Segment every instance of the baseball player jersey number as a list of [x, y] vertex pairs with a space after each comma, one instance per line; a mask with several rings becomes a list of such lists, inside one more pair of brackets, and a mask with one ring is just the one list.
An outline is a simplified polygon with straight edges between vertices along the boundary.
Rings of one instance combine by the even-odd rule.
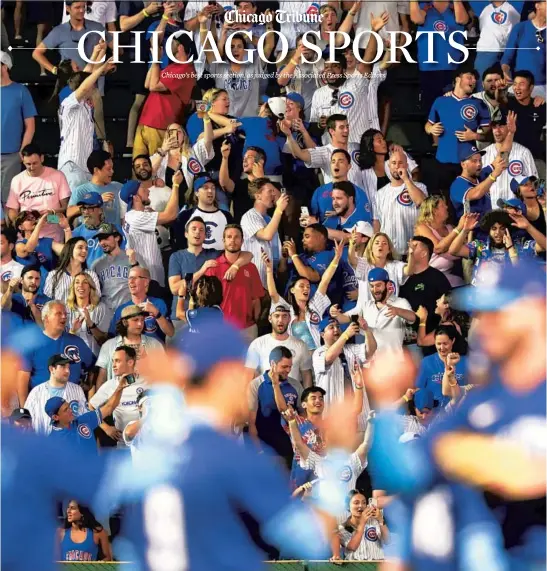
[[150, 571], [188, 571], [188, 557], [186, 545], [186, 534], [184, 518], [184, 508], [183, 499], [180, 491], [170, 485], [164, 485], [153, 489], [148, 493], [144, 501], [144, 524], [146, 537], [148, 545], [147, 552], [147, 560]]

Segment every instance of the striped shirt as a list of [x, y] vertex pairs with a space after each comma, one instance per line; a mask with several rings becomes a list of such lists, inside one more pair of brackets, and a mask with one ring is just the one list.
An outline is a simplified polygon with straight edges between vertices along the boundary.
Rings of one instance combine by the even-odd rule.
[[[330, 143], [323, 146], [319, 146], [308, 150], [310, 154], [310, 162], [304, 164], [309, 168], [321, 168], [324, 179], [324, 184], [332, 183], [331, 168], [331, 161], [332, 153], [337, 148]], [[363, 184], [362, 172], [359, 168], [358, 162], [359, 158], [359, 144], [355, 143], [348, 143], [347, 151], [350, 155], [352, 159], [351, 166], [348, 175], [348, 181], [366, 190]]]
[[[54, 284], [55, 278], [59, 272], [58, 270], [52, 270], [47, 275], [44, 287], [44, 294], [51, 298], [62, 302], [66, 305], [68, 298], [70, 287], [73, 280], [72, 276], [66, 272], [60, 277], [54, 289]], [[85, 272], [92, 280], [99, 296], [101, 296], [101, 289], [99, 280], [97, 274], [91, 270], [85, 270]]]
[[[391, 238], [396, 252], [401, 255], [406, 253], [408, 249], [408, 242], [414, 234], [414, 230], [419, 212], [419, 207], [413, 201], [407, 189], [405, 182], [399, 186], [386, 185], [378, 191], [374, 197], [374, 204], [373, 209], [380, 223], [381, 229], [384, 232]], [[425, 185], [415, 181], [414, 184], [425, 196], [429, 196]]]
[[[362, 179], [363, 187], [369, 196], [372, 203], [371, 197], [379, 190], [377, 182], [378, 178], [373, 168], [372, 168], [362, 170]], [[417, 169], [418, 165], [409, 154], [405, 152], [405, 155], [407, 159], [409, 177], [411, 176], [413, 171]], [[392, 177], [389, 167], [389, 160], [386, 158], [385, 165], [385, 174], [391, 181]]]
[[75, 417], [85, 413], [89, 410], [84, 392], [80, 386], [71, 382], [67, 382], [65, 387], [59, 389], [51, 387], [48, 381], [37, 386], [30, 391], [24, 406], [30, 412], [32, 419], [32, 425], [35, 432], [47, 435], [52, 431], [51, 418], [45, 413], [45, 405], [48, 399], [54, 396], [60, 396], [68, 402]]
[[256, 266], [260, 276], [263, 286], [267, 289], [267, 269], [262, 260], [262, 256], [261, 247], [271, 261], [276, 259], [273, 254], [274, 248], [279, 255], [281, 252], [281, 243], [277, 231], [271, 241], [262, 240], [256, 237], [256, 233], [265, 228], [269, 224], [264, 216], [258, 212], [254, 207], [244, 214], [241, 220], [241, 226], [243, 230], [244, 241], [243, 244], [243, 250], [253, 253], [253, 262]]
[[154, 211], [140, 211], [130, 210], [125, 215], [123, 230], [127, 240], [127, 247], [133, 249], [138, 252], [143, 262], [143, 266], [150, 271], [151, 279], [157, 281], [162, 288], [165, 284], [165, 273], [161, 254], [156, 232], [159, 213]]
[[[289, 49], [294, 49], [296, 46], [296, 40], [297, 36], [308, 31], [319, 29], [319, 21], [315, 22], [296, 22], [294, 16], [300, 16], [307, 15], [308, 17], [314, 14], [319, 15], [320, 4], [327, 3], [323, 0], [280, 0], [279, 5], [279, 13], [284, 13], [280, 22], [280, 32], [287, 40]], [[281, 50], [281, 41], [277, 45], [277, 50]]]
[[[89, 311], [90, 318], [100, 331], [104, 333], [108, 332], [109, 327], [112, 316], [112, 311], [107, 307], [105, 303], [101, 301], [98, 305]], [[97, 358], [100, 351], [100, 346], [95, 339], [92, 332], [88, 328], [84, 319], [80, 329], [73, 334], [83, 340]], [[71, 330], [76, 319], [83, 317], [83, 313], [78, 309], [69, 309], [67, 306], [67, 327]]]
[[[369, 103], [368, 94], [369, 79], [361, 76], [347, 78], [343, 85], [335, 89], [327, 85], [317, 90], [313, 97], [310, 118], [311, 122], [318, 122], [321, 116], [329, 116], [335, 114], [346, 114], [350, 127], [349, 142], [360, 144], [361, 135], [370, 127]], [[338, 92], [337, 100], [334, 92]]]
[[[378, 561], [384, 559], [384, 554], [381, 542], [381, 529], [378, 520], [370, 518], [365, 525], [365, 530], [362, 536], [361, 542], [356, 550], [345, 552], [344, 560], [349, 561]], [[343, 546], [346, 547], [354, 534], [341, 525], [339, 531], [340, 540]]]
[[[359, 299], [365, 301], [372, 301], [373, 299], [367, 279], [369, 271], [375, 267], [367, 262], [366, 258], [362, 257], [357, 259], [357, 265], [355, 269], [355, 275], [358, 280], [359, 286]], [[394, 287], [393, 295], [398, 296], [399, 294], [400, 288], [405, 282], [407, 277], [404, 273], [405, 263], [397, 260], [393, 260], [387, 262], [384, 268], [387, 272]]]
[[[507, 161], [508, 166], [491, 186], [489, 191], [492, 207], [497, 209], [497, 203], [498, 199], [508, 200], [515, 197], [511, 190], [510, 185], [512, 178], [522, 176], [538, 176], [537, 168], [532, 154], [528, 148], [514, 141]], [[492, 144], [484, 149], [485, 153], [482, 158], [482, 167], [492, 164], [495, 158], [499, 153], [496, 144]]]
[[60, 146], [58, 158], [58, 169], [61, 169], [67, 162], [72, 161], [77, 165], [85, 172], [87, 172], [87, 161], [93, 149], [93, 138], [95, 126], [93, 114], [93, 108], [89, 100], [78, 101], [74, 92], [63, 101], [59, 109]]

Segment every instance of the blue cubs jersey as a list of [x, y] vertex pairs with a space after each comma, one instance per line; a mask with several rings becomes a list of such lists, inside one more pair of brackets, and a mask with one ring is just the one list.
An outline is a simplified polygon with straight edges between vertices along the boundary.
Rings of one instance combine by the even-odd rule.
[[[326, 219], [326, 211], [333, 211], [332, 198], [333, 182], [317, 187], [312, 197], [310, 208], [310, 213], [314, 216], [319, 218], [320, 223], [325, 223]], [[364, 220], [372, 223], [372, 209], [366, 192], [358, 186], [354, 185], [356, 194], [355, 199], [356, 208], [360, 216], [357, 220]]]
[[[18, 293], [19, 294], [13, 294], [12, 299], [12, 304], [11, 311], [16, 314], [20, 316], [24, 321], [30, 321], [35, 322], [31, 311], [26, 301], [23, 297], [23, 295]], [[41, 311], [43, 307], [51, 298], [42, 294], [37, 294], [34, 300], [36, 307]]]
[[464, 131], [465, 126], [475, 132], [481, 127], [489, 126], [490, 122], [490, 113], [483, 101], [473, 97], [460, 99], [453, 94], [449, 97], [440, 96], [434, 101], [429, 114], [428, 121], [432, 124], [441, 122], [444, 128], [444, 132], [439, 138], [438, 148], [436, 154], [437, 160], [442, 163], [460, 163], [458, 149], [460, 143], [455, 135], [455, 131]]
[[73, 443], [76, 446], [82, 447], [91, 452], [97, 453], [97, 446], [93, 432], [102, 422], [102, 416], [99, 408], [83, 414], [74, 419], [68, 428], [64, 428], [57, 426], [53, 426], [49, 437], [58, 442], [63, 441], [63, 444], [68, 441]]
[[91, 351], [84, 341], [78, 337], [69, 333], [65, 332], [57, 339], [53, 339], [42, 333], [43, 337], [42, 342], [38, 348], [33, 347], [29, 349], [22, 348], [22, 370], [30, 373], [30, 389], [46, 381], [50, 378], [50, 374], [47, 364], [48, 360], [51, 355], [58, 354], [64, 355], [71, 360], [69, 381], [74, 383], [79, 384], [94, 364], [96, 359]]
[[[166, 337], [157, 322], [156, 318], [149, 314], [145, 319], [143, 334], [153, 337], [164, 343]], [[111, 321], [109, 331], [109, 335], [116, 336], [116, 323], [120, 320], [122, 311], [124, 308], [135, 304], [130, 300], [117, 308]], [[166, 304], [162, 299], [149, 296], [147, 298], [161, 313], [166, 319], [170, 320], [169, 311]]]
[[[450, 198], [456, 212], [457, 219], [464, 215], [464, 203], [468, 200], [466, 196], [469, 190], [475, 187], [481, 182], [485, 180], [493, 171], [492, 167], [489, 165], [482, 169], [476, 181], [473, 181], [462, 176], [458, 176], [451, 185], [450, 190]], [[493, 208], [492, 207], [490, 195], [488, 191], [483, 197], [477, 200], [473, 200], [469, 201], [469, 212], [478, 213], [482, 216]]]
[[[130, 504], [122, 533], [129, 539], [131, 555], [146, 564], [149, 571], [164, 571], [167, 561], [176, 569], [188, 568], [194, 571], [251, 571], [264, 569], [264, 555], [251, 539], [239, 515], [239, 511], [247, 512], [258, 521], [264, 540], [286, 549], [303, 559], [327, 559], [331, 550], [311, 509], [299, 502], [291, 502], [284, 477], [273, 461], [264, 455], [258, 455], [239, 444], [231, 437], [203, 424], [191, 427], [182, 443], [175, 449], [167, 449], [166, 459], [174, 464], [172, 473], [161, 486], [151, 487], [141, 500]], [[205, 514], [215, 514], [205, 521]]]
[[[446, 406], [449, 402], [451, 397], [442, 396], [442, 380], [445, 369], [445, 365], [438, 353], [426, 357], [421, 361], [417, 379], [416, 380], [416, 388], [427, 389], [431, 391], [435, 400], [442, 407]], [[455, 370], [456, 379], [459, 385], [465, 385], [467, 370], [467, 359], [464, 355], [456, 365]]]
[[[52, 246], [53, 242], [53, 239], [48, 237], [43, 237], [38, 240], [37, 246], [34, 251], [35, 252], [30, 253], [24, 258], [18, 256], [14, 256], [16, 261], [24, 265], [38, 265], [44, 268], [48, 272], [54, 269], [54, 254]], [[21, 243], [25, 244], [28, 242], [27, 238], [17, 241]]]

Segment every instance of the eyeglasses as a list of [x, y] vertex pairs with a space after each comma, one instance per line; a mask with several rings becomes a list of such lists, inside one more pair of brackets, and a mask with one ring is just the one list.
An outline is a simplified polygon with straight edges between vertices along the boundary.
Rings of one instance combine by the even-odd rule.
[[337, 88], [335, 89], [334, 89], [332, 93], [331, 106], [333, 106], [337, 104], [338, 103], [339, 95], [339, 89]]
[[148, 277], [140, 276], [129, 276], [128, 281], [140, 279], [144, 280], [148, 280], [149, 279]]
[[543, 36], [542, 31], [538, 30], [535, 35], [536, 35], [537, 42], [542, 44], [545, 42], [545, 38]]

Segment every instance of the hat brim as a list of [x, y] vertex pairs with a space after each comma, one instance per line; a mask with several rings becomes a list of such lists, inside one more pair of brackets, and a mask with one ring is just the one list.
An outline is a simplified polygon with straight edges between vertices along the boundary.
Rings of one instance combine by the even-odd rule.
[[122, 235], [118, 232], [113, 232], [111, 233], [99, 233], [94, 235], [93, 237], [94, 239], [98, 239], [100, 240], [102, 236], [103, 237], [115, 236], [116, 235], [120, 236]]
[[518, 293], [497, 287], [493, 288], [470, 286], [456, 289], [452, 294], [451, 305], [456, 309], [471, 312], [492, 312], [501, 310], [517, 300], [521, 297]]
[[150, 315], [149, 312], [141, 311], [143, 312], [140, 312], [125, 316], [121, 316], [119, 320], [120, 321], [124, 319], [128, 319], [139, 316], [145, 316], [145, 317]]
[[63, 359], [58, 361], [54, 364], [48, 365], [49, 366], [55, 367], [60, 365], [71, 364], [72, 362], [71, 360], [67, 359]]

